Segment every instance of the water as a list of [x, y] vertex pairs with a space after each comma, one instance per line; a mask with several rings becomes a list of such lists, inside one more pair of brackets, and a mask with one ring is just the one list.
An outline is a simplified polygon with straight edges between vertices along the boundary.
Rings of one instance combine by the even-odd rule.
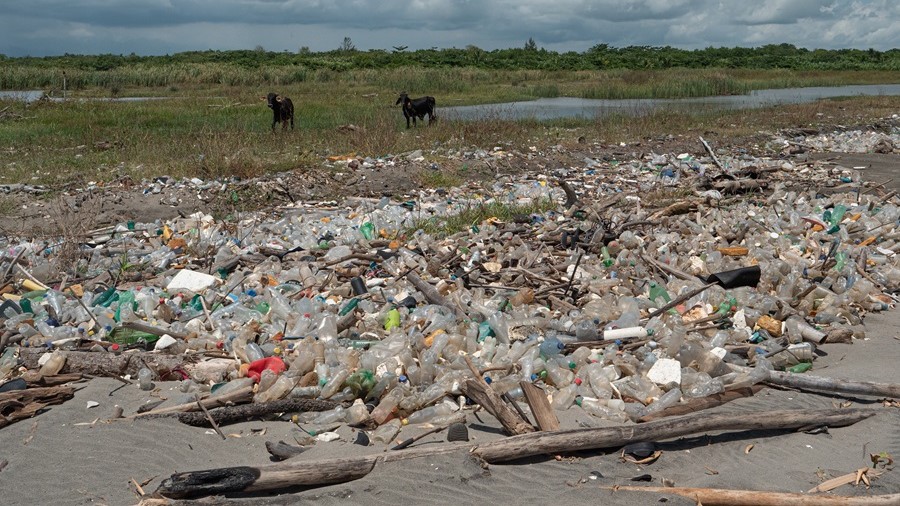
[[754, 91], [747, 95], [718, 96], [678, 99], [586, 99], [566, 97], [554, 98], [545, 98], [529, 101], [470, 106], [446, 107], [441, 109], [441, 115], [451, 119], [470, 120], [501, 119], [506, 120], [529, 119], [545, 120], [565, 118], [591, 119], [617, 114], [639, 116], [660, 110], [685, 111], [708, 111], [759, 108], [777, 105], [808, 103], [824, 98], [858, 96], [900, 95], [900, 83], [879, 85], [854, 85], [834, 87], [818, 87], [775, 89]]
[[[4, 90], [0, 92], [0, 100], [8, 99], [29, 103], [41, 100], [45, 93], [43, 90]], [[95, 98], [68, 98], [68, 100], [88, 101], [130, 102], [135, 102], [167, 99], [169, 97], [112, 97], [106, 98], [99, 97]], [[67, 100], [60, 97], [46, 97], [46, 99], [55, 102], [61, 102]]]

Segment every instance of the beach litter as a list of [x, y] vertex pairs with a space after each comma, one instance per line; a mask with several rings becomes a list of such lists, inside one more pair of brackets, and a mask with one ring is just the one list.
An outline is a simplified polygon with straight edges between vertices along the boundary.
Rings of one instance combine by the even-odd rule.
[[[226, 222], [202, 213], [155, 223], [125, 223], [95, 231], [78, 244], [75, 275], [38, 279], [32, 272], [52, 272], [61, 246], [54, 240], [3, 238], [0, 354], [0, 428], [74, 396], [70, 382], [93, 376], [119, 377], [126, 387], [150, 395], [160, 382], [178, 381], [178, 391], [161, 405], [109, 421], [169, 417], [191, 425], [213, 428], [224, 440], [221, 425], [258, 418], [282, 420], [305, 432], [304, 444], [345, 444], [336, 429], [348, 425], [366, 436], [364, 444], [401, 450], [357, 458], [360, 467], [383, 458], [414, 459], [445, 450], [429, 445], [411, 447], [423, 434], [396, 439], [408, 426], [433, 434], [446, 430], [452, 448], [465, 447], [487, 463], [666, 439], [705, 431], [844, 426], [876, 414], [872, 409], [729, 414], [701, 412], [775, 385], [812, 392], [900, 399], [900, 384], [836, 380], [812, 375], [821, 349], [866, 338], [863, 316], [894, 307], [900, 287], [900, 207], [897, 196], [859, 178], [858, 171], [831, 163], [717, 153], [704, 141], [701, 155], [649, 154], [627, 161], [588, 160], [585, 165], [514, 177], [486, 185], [421, 191], [398, 200], [355, 198], [342, 203], [300, 201]], [[305, 448], [278, 441], [259, 449], [285, 462], [257, 470], [255, 479], [224, 468], [214, 476], [178, 472], [156, 490], [165, 497], [190, 497], [207, 494], [197, 480], [227, 480], [216, 492], [258, 491], [338, 482], [360, 477], [359, 469], [327, 476], [299, 456]], [[631, 440], [608, 428], [593, 428], [590, 443], [561, 427], [555, 413], [571, 409], [635, 431]], [[476, 406], [496, 417], [508, 435], [520, 438], [471, 445], [466, 423]], [[857, 142], [870, 146], [900, 145], [892, 136], [883, 142], [840, 134], [804, 139], [785, 135], [775, 139], [790, 151]], [[504, 219], [487, 215], [451, 231], [438, 226], [468, 210], [544, 204], [547, 210]], [[303, 483], [267, 477], [290, 465], [307, 469]], [[626, 459], [648, 465], [662, 455], [655, 449]]]

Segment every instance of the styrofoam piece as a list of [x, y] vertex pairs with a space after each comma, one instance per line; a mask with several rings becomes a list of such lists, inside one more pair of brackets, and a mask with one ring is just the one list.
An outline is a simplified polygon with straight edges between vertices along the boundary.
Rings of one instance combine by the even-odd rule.
[[679, 361], [668, 358], [661, 358], [655, 362], [647, 374], [647, 378], [659, 385], [666, 385], [672, 383], [681, 384], [681, 365]]
[[171, 336], [167, 334], [165, 334], [159, 338], [154, 346], [154, 350], [161, 350], [167, 348], [176, 342], [176, 339]]
[[177, 273], [166, 287], [167, 291], [182, 290], [188, 290], [195, 293], [198, 293], [218, 283], [218, 279], [214, 276], [204, 273], [187, 269], [183, 269]]

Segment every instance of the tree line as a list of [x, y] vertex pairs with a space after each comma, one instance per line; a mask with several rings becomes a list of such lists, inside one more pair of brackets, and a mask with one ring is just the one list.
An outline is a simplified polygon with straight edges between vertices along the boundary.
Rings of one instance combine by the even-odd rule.
[[90, 71], [106, 71], [132, 66], [162, 66], [184, 64], [224, 64], [247, 68], [270, 66], [294, 66], [312, 70], [325, 69], [339, 71], [345, 70], [394, 68], [414, 66], [435, 68], [448, 67], [467, 67], [494, 70], [595, 70], [619, 69], [642, 70], [684, 68], [776, 69], [803, 70], [900, 70], [900, 48], [885, 51], [852, 49], [807, 49], [788, 44], [774, 44], [757, 47], [712, 47], [691, 50], [668, 47], [643, 46], [613, 47], [602, 43], [582, 52], [558, 52], [537, 48], [532, 38], [521, 48], [486, 50], [471, 45], [464, 48], [426, 49], [407, 51], [405, 46], [395, 46], [393, 50], [374, 49], [364, 51], [356, 49], [348, 37], [340, 47], [330, 51], [314, 52], [305, 47], [295, 52], [267, 51], [259, 46], [252, 50], [219, 50], [191, 51], [159, 56], [120, 55], [110, 54], [86, 55], [68, 54], [44, 57], [10, 57], [0, 54], [0, 68], [18, 66], [68, 68]]

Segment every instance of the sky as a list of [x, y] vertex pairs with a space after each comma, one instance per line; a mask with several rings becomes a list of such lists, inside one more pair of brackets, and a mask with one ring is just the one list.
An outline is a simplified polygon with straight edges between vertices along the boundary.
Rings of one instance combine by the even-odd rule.
[[710, 47], [756, 47], [768, 44], [788, 43], [799, 47], [833, 49], [848, 48], [885, 50], [900, 47], [900, 0], [0, 0], [0, 53], [10, 56], [113, 53], [118, 54], [159, 55], [196, 50], [262, 49], [295, 52], [304, 47], [316, 52], [337, 49], [348, 36], [358, 50], [387, 49], [405, 45], [411, 49], [477, 46], [486, 50], [523, 46], [530, 37], [543, 49], [582, 52], [599, 43], [619, 47], [634, 45], [669, 46], [687, 49]]

